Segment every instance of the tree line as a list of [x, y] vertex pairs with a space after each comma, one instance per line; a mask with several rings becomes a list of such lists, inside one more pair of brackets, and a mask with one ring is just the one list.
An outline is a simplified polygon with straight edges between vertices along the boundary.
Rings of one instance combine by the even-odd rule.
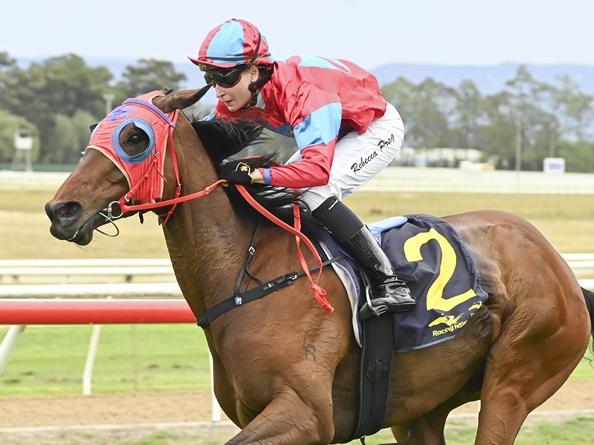
[[[471, 80], [462, 81], [457, 87], [447, 86], [430, 78], [416, 84], [402, 77], [382, 87], [385, 98], [399, 109], [406, 126], [405, 146], [417, 148], [446, 147], [479, 149], [484, 159], [493, 162], [498, 168], [540, 170], [543, 158], [549, 156], [565, 157], [569, 171], [594, 171], [593, 97], [580, 91], [579, 86], [568, 76], [560, 77], [554, 85], [536, 80], [525, 66], [520, 66], [514, 78], [507, 82], [504, 90], [490, 95], [484, 95]], [[29, 129], [34, 136], [33, 158], [36, 162], [65, 164], [77, 162], [89, 136], [89, 125], [98, 121], [105, 115], [108, 107], [117, 105], [125, 99], [154, 89], [177, 88], [186, 80], [185, 74], [176, 71], [171, 61], [144, 58], [124, 68], [121, 78], [117, 80], [107, 67], [90, 67], [79, 55], [69, 54], [32, 63], [26, 68], [20, 67], [8, 53], [0, 52], [0, 163], [11, 162], [14, 150], [14, 134], [19, 129]], [[271, 140], [273, 145], [287, 146], [287, 142], [280, 138]]]
[[568, 171], [585, 172], [594, 171], [594, 118], [593, 97], [580, 91], [578, 84], [568, 76], [559, 77], [554, 85], [536, 80], [525, 66], [520, 66], [514, 77], [506, 82], [504, 90], [491, 95], [483, 95], [471, 80], [462, 81], [455, 89], [429, 78], [417, 84], [402, 77], [383, 87], [384, 96], [400, 110], [406, 127], [405, 145], [413, 147], [439, 147], [472, 148], [480, 150], [484, 160], [493, 162], [497, 168], [531, 170], [541, 170], [544, 157], [564, 157]]
[[14, 134], [19, 129], [29, 129], [34, 136], [33, 159], [41, 163], [56, 163], [65, 164], [78, 162], [81, 150], [85, 147], [90, 135], [89, 126], [104, 117], [109, 106], [117, 105], [127, 98], [160, 88], [178, 88], [180, 83], [186, 79], [185, 74], [177, 72], [171, 62], [152, 59], [140, 59], [136, 64], [125, 67], [120, 80], [116, 82], [112, 73], [105, 67], [90, 67], [80, 56], [73, 54], [49, 58], [41, 62], [33, 62], [26, 68], [19, 67], [14, 59], [4, 52], [0, 52], [0, 162], [10, 162], [14, 151]]

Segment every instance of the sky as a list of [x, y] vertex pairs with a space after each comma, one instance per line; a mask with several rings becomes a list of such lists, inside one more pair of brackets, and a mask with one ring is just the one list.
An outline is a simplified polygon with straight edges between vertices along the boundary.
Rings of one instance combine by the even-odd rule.
[[7, 51], [12, 57], [39, 58], [75, 53], [84, 57], [155, 58], [179, 62], [196, 53], [202, 40], [210, 29], [232, 17], [248, 19], [256, 24], [267, 38], [273, 53], [278, 56], [306, 54], [349, 59], [369, 69], [391, 63], [492, 65], [507, 62], [546, 64], [569, 63], [594, 65], [594, 1], [584, 0], [297, 0], [290, 1], [232, 0], [211, 1], [199, 0], [0, 0], [0, 51]]

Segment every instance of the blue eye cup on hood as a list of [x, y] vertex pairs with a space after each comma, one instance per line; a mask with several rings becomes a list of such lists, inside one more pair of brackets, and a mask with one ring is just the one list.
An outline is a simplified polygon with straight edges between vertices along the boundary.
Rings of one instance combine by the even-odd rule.
[[[153, 127], [148, 122], [143, 119], [137, 118], [127, 119], [119, 125], [113, 133], [112, 138], [112, 144], [118, 156], [125, 162], [131, 164], [138, 164], [144, 161], [152, 152], [155, 146], [155, 137]], [[149, 139], [148, 147], [141, 153], [132, 156], [125, 152], [119, 142], [119, 136], [123, 128], [130, 123], [132, 123], [138, 128], [145, 132]]]

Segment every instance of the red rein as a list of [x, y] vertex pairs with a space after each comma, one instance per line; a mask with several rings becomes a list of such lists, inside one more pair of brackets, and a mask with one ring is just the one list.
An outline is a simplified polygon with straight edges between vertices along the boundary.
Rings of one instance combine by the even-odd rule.
[[[318, 284], [320, 279], [323, 267], [322, 261], [317, 251], [309, 238], [301, 232], [301, 220], [299, 206], [295, 203], [293, 206], [294, 228], [287, 224], [272, 214], [254, 199], [245, 188], [244, 185], [234, 184], [238, 191], [251, 206], [273, 223], [295, 236], [299, 261], [304, 272], [308, 279], [314, 297], [322, 307], [326, 311], [330, 313], [334, 311], [333, 307], [328, 301], [326, 297], [326, 291]], [[127, 205], [125, 197], [118, 201], [122, 214], [136, 211], [149, 210], [169, 206], [175, 206], [179, 203], [204, 197], [213, 191], [219, 186], [227, 183], [227, 180], [218, 180], [200, 191], [190, 194], [173, 198], [155, 203], [150, 203], [134, 205]], [[313, 256], [316, 263], [319, 268], [315, 280], [311, 275], [309, 267], [301, 250], [300, 241], [304, 243]], [[172, 211], [167, 214], [164, 224], [166, 223]]]
[[[293, 205], [294, 227], [292, 227], [275, 216], [267, 210], [250, 195], [243, 185], [235, 184], [236, 188], [248, 203], [260, 213], [272, 222], [286, 231], [295, 235], [299, 261], [304, 272], [307, 277], [314, 296], [323, 309], [330, 313], [335, 310], [326, 298], [326, 291], [318, 284], [320, 279], [323, 267], [322, 261], [317, 251], [308, 237], [301, 232], [301, 219], [299, 206], [295, 203]], [[313, 256], [316, 263], [319, 267], [316, 279], [312, 278], [309, 267], [301, 250], [300, 241], [303, 241]]]

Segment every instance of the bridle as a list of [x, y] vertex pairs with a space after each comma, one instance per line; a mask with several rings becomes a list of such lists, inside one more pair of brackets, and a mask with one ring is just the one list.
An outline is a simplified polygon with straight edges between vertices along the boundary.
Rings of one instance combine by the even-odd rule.
[[[142, 177], [135, 183], [131, 184], [131, 189], [118, 200], [110, 202], [107, 206], [95, 213], [101, 215], [110, 223], [116, 227], [116, 234], [107, 236], [117, 236], [120, 232], [114, 222], [128, 213], [149, 211], [165, 207], [170, 207], [163, 219], [163, 226], [167, 223], [179, 204], [206, 196], [222, 185], [227, 184], [226, 180], [219, 179], [201, 190], [182, 196], [182, 186], [173, 134], [180, 110], [175, 110], [168, 116], [150, 102], [136, 98], [125, 101], [122, 105], [142, 107], [150, 111], [160, 119], [167, 124], [167, 132], [166, 147], [170, 153], [176, 184], [174, 195], [171, 199], [152, 199], [148, 202], [135, 203], [135, 195], [145, 182], [150, 181], [151, 175], [158, 174], [163, 182], [164, 175], [159, 166], [164, 165], [160, 151], [156, 150], [142, 162], [150, 162], [150, 166]], [[294, 226], [290, 226], [272, 214], [253, 198], [244, 186], [237, 184], [233, 184], [246, 201], [260, 213], [276, 225], [294, 235], [296, 241], [299, 261], [308, 280], [314, 296], [320, 305], [328, 312], [335, 310], [326, 299], [326, 291], [318, 285], [323, 268], [323, 263], [315, 247], [308, 237], [301, 232], [301, 218], [299, 206], [295, 202], [293, 206]], [[311, 276], [310, 269], [301, 250], [300, 242], [303, 242], [313, 256], [318, 267], [318, 273], [315, 279]], [[113, 161], [120, 170], [124, 170], [121, 159], [117, 160], [104, 150], [100, 150]]]

